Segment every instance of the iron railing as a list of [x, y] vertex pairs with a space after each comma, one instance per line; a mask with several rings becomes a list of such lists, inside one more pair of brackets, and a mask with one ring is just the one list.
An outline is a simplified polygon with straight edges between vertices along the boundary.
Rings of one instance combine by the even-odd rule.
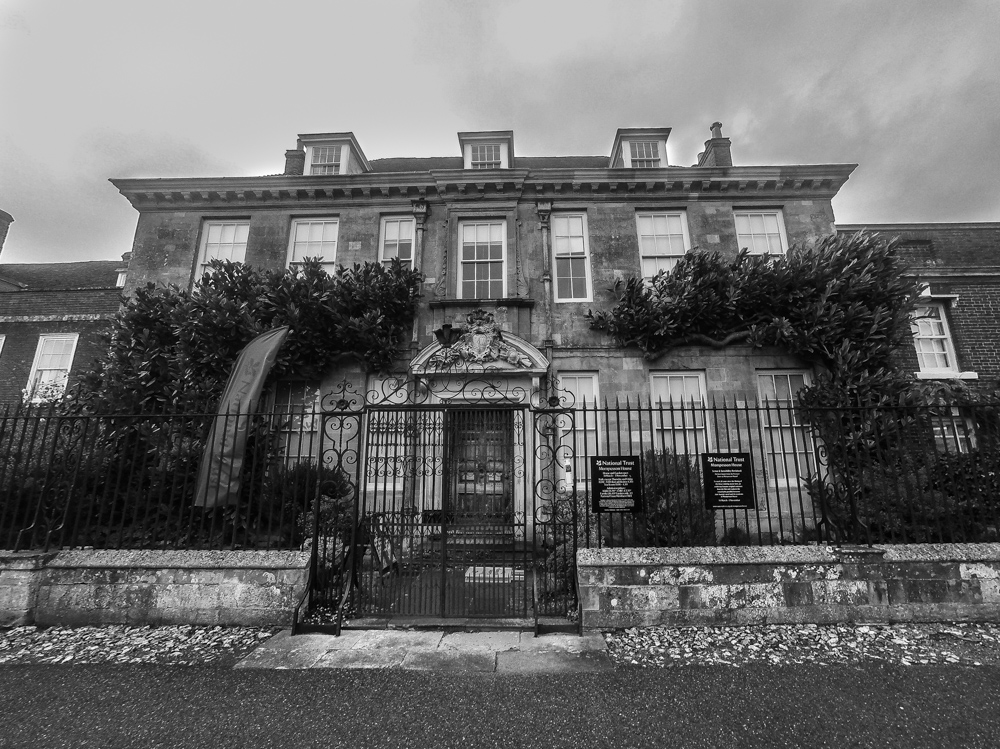
[[[561, 415], [560, 479], [557, 503], [572, 505], [579, 520], [579, 546], [673, 546], [856, 543], [978, 542], [997, 540], [1000, 523], [1000, 404], [930, 404], [911, 406], [859, 406], [848, 408], [802, 408], [789, 401], [755, 403], [731, 400], [717, 402], [580, 404]], [[594, 513], [590, 500], [590, 457], [609, 455], [640, 456], [643, 470], [643, 511], [638, 513]], [[751, 457], [755, 509], [706, 510], [702, 460], [703, 453], [745, 453]]]
[[[973, 542], [997, 540], [1000, 523], [1000, 404], [938, 404], [917, 406], [805, 409], [786, 402], [555, 403], [530, 407], [518, 471], [523, 507], [511, 507], [513, 516], [530, 511], [535, 543], [550, 555], [565, 554], [568, 568], [575, 548], [594, 546], [694, 546], [728, 544]], [[188, 414], [76, 415], [52, 407], [14, 406], [0, 408], [0, 549], [111, 548], [307, 548], [321, 543], [324, 556], [344, 561], [357, 507], [381, 507], [389, 498], [403, 507], [402, 487], [431, 485], [417, 474], [446, 472], [449, 465], [432, 451], [442, 440], [416, 406], [411, 418], [405, 405], [393, 407], [397, 422], [426, 426], [361, 434], [349, 460], [320, 460], [323, 413]], [[595, 513], [591, 501], [591, 457], [619, 455], [641, 457], [643, 505], [639, 513]], [[744, 510], [706, 510], [700, 456], [706, 452], [750, 454], [757, 507]], [[196, 499], [196, 483], [207, 431], [214, 418], [224, 430], [246, 429], [248, 435], [243, 465], [222, 462], [216, 470], [215, 491], [241, 483], [233, 501], [221, 507], [202, 507]], [[420, 500], [422, 523], [433, 518], [433, 501]], [[365, 503], [365, 492], [381, 495]], [[500, 476], [505, 467], [489, 465]]]
[[[0, 548], [18, 550], [80, 548], [181, 549], [308, 548], [314, 524], [338, 525], [342, 507], [346, 514], [352, 501], [337, 502], [346, 488], [337, 473], [321, 469], [310, 456], [317, 435], [308, 417], [281, 412], [211, 414], [195, 413], [142, 413], [127, 415], [81, 415], [50, 406], [0, 406]], [[205, 492], [197, 493], [197, 481], [208, 432], [213, 420], [227, 442], [241, 432], [247, 436], [241, 459], [214, 459]]]

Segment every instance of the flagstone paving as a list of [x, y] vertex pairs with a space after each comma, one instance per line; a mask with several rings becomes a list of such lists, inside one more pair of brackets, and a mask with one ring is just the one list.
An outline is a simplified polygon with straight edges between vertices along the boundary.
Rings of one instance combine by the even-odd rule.
[[292, 637], [288, 631], [281, 632], [264, 643], [240, 662], [235, 668], [281, 669], [337, 668], [344, 669], [395, 669], [520, 673], [563, 673], [599, 671], [613, 668], [603, 636], [599, 633], [585, 635], [551, 634], [535, 637], [531, 632], [511, 631], [460, 632], [401, 630], [345, 630], [341, 636], [307, 634]]

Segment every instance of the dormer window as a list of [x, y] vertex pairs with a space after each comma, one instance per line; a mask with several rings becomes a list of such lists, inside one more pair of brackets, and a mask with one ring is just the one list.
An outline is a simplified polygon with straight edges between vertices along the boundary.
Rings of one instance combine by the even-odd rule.
[[659, 144], [655, 141], [632, 141], [628, 144], [630, 145], [631, 165], [632, 168], [658, 168], [661, 166], [659, 154]]
[[670, 128], [624, 128], [617, 131], [611, 152], [610, 169], [656, 169], [668, 167], [666, 146]]
[[[340, 133], [300, 134], [298, 138], [297, 151], [299, 160], [304, 149], [304, 167], [301, 172], [296, 172], [294, 168], [290, 171], [286, 161], [286, 174], [303, 173], [310, 176], [324, 176], [358, 174], [372, 171], [370, 165], [352, 133]], [[294, 156], [296, 152], [288, 152]]]
[[306, 175], [338, 175], [348, 173], [347, 168], [350, 161], [350, 148], [344, 145], [310, 145], [305, 148], [307, 152]]
[[513, 168], [514, 163], [513, 140], [513, 131], [485, 131], [483, 132], [464, 132], [458, 133], [460, 146], [463, 157], [463, 168], [469, 170], [488, 170]]
[[471, 153], [470, 168], [475, 169], [492, 169], [501, 168], [500, 144], [477, 144], [471, 146]]
[[341, 174], [341, 146], [337, 145], [335, 146], [317, 146], [311, 148], [310, 170], [309, 173], [317, 175], [324, 174]]

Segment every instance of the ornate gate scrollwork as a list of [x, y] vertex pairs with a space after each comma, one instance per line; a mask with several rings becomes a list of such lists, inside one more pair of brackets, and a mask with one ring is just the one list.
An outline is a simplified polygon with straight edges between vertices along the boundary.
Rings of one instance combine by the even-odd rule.
[[[351, 551], [341, 575], [317, 573], [317, 581], [339, 582], [340, 589], [325, 598], [339, 598], [341, 614], [349, 610], [358, 616], [526, 617], [540, 613], [566, 613], [567, 601], [575, 540], [575, 494], [558, 483], [572, 457], [573, 441], [564, 434], [568, 409], [557, 406], [568, 400], [526, 383], [522, 374], [482, 363], [484, 359], [505, 352], [493, 337], [482, 345], [470, 337], [468, 354], [431, 360], [418, 374], [375, 378], [363, 387], [347, 379], [322, 399], [321, 459], [324, 466], [346, 473], [354, 498]], [[542, 591], [541, 612], [533, 610], [533, 586]], [[324, 541], [315, 533], [314, 548], [321, 549]], [[328, 558], [319, 556], [318, 567]]]

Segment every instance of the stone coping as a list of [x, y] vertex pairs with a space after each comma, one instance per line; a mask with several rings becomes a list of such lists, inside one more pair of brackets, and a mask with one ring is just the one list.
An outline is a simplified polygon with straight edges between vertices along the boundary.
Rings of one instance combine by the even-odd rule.
[[836, 563], [836, 559], [829, 547], [796, 546], [753, 547], [722, 546], [718, 547], [637, 548], [582, 549], [577, 552], [578, 566], [654, 566], [749, 564], [796, 564]]
[[128, 568], [151, 569], [303, 569], [308, 568], [310, 553], [305, 551], [249, 550], [67, 550], [58, 552], [46, 566], [56, 568]]
[[[772, 564], [838, 564], [837, 547], [823, 546], [775, 546], [769, 547], [727, 546], [723, 547], [640, 548], [580, 549], [577, 553], [577, 566], [666, 566]], [[890, 562], [933, 562], [1000, 561], [1000, 543], [977, 544], [923, 544], [877, 545], [872, 548], [885, 552], [882, 560]], [[853, 547], [863, 551], [870, 547]]]
[[887, 545], [881, 546], [885, 551], [884, 560], [894, 562], [916, 561], [923, 562], [950, 561], [964, 562], [969, 561], [1000, 561], [1000, 543], [952, 543], [948, 544], [921, 544]]
[[24, 551], [25, 552], [0, 551], [0, 569], [8, 569], [31, 570], [40, 569], [46, 565], [55, 556], [56, 552]]

